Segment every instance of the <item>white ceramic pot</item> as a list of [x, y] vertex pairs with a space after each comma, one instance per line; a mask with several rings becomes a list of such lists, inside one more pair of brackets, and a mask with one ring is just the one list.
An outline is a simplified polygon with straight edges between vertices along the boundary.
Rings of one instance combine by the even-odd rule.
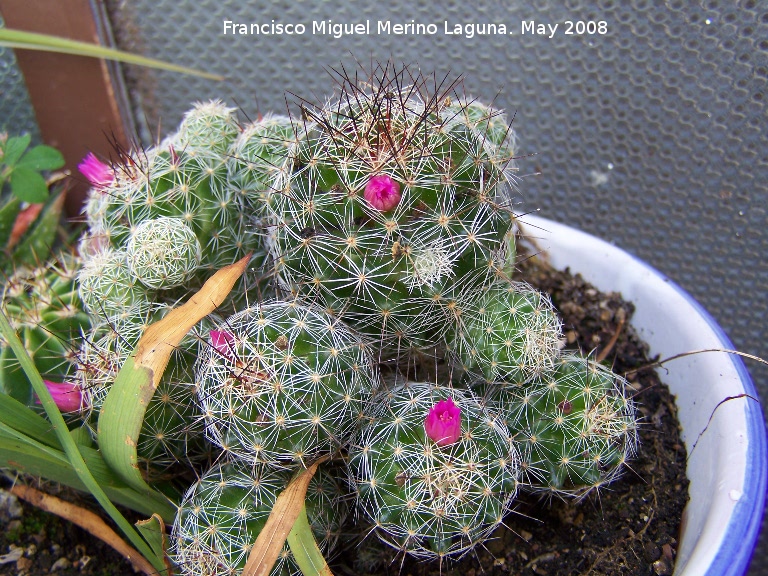
[[[705, 352], [670, 361], [661, 370], [660, 376], [675, 396], [684, 441], [689, 455], [687, 470], [690, 500], [684, 512], [675, 570], [675, 576], [715, 576], [744, 574], [752, 554], [762, 519], [766, 492], [766, 435], [764, 419], [751, 378], [738, 356], [719, 352]], [[547, 252], [551, 263], [558, 268], [568, 267], [603, 291], [618, 291], [637, 308], [632, 323], [641, 338], [649, 344], [651, 353], [664, 359], [683, 352], [715, 348], [732, 350], [733, 346], [723, 331], [712, 318], [694, 299], [666, 277], [626, 252], [583, 232], [549, 220], [528, 216], [523, 219], [523, 231], [535, 238], [538, 246]]]

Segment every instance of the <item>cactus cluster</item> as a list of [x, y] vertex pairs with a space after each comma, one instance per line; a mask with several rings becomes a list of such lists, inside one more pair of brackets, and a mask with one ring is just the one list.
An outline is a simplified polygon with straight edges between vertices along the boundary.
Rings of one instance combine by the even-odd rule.
[[[330, 551], [349, 512], [392, 550], [425, 559], [459, 557], [483, 542], [500, 523], [521, 491], [579, 497], [615, 479], [636, 448], [636, 416], [623, 379], [589, 358], [561, 353], [561, 323], [548, 297], [512, 278], [516, 259], [514, 199], [516, 138], [503, 112], [463, 96], [458, 87], [383, 65], [364, 83], [344, 77], [337, 95], [321, 106], [300, 102], [302, 119], [271, 115], [241, 126], [234, 111], [217, 101], [195, 105], [175, 133], [147, 150], [122, 154], [111, 166], [90, 158], [84, 169], [93, 176], [77, 278], [55, 291], [57, 307], [79, 302], [65, 323], [83, 333], [76, 359], [76, 375], [94, 413], [102, 404], [118, 372], [149, 325], [199, 289], [214, 270], [253, 253], [248, 273], [224, 304], [225, 313], [202, 321], [179, 345], [146, 412], [137, 452], [148, 479], [159, 471], [170, 475], [179, 461], [192, 466], [199, 480], [185, 494], [173, 530], [172, 555], [183, 574], [239, 574], [276, 498], [294, 473], [325, 457], [311, 487], [306, 506], [315, 534]], [[7, 289], [5, 305], [10, 312], [31, 298], [29, 289]], [[294, 574], [297, 570], [286, 548], [272, 574]], [[206, 471], [201, 464], [213, 448], [220, 460]], [[55, 303], [34, 301], [35, 314], [60, 317], [42, 309]], [[61, 359], [65, 352], [40, 344], [37, 350]], [[441, 375], [418, 383], [424, 373]]]
[[[96, 174], [85, 210], [88, 229], [79, 246], [83, 261], [78, 274], [78, 292], [94, 326], [84, 336], [79, 355], [79, 376], [81, 388], [89, 391], [93, 413], [97, 413], [118, 371], [149, 324], [161, 318], [171, 306], [195, 293], [214, 270], [252, 253], [251, 266], [241, 286], [224, 306], [235, 309], [268, 292], [263, 280], [266, 254], [249, 214], [261, 190], [235, 185], [228, 176], [237, 150], [257, 139], [259, 147], [274, 123], [270, 119], [242, 130], [233, 110], [216, 101], [196, 105], [184, 117], [177, 132], [150, 149], [122, 153], [119, 161], [109, 166], [90, 156], [82, 165], [85, 173]], [[195, 395], [197, 386], [194, 372], [199, 336], [186, 338], [174, 354], [170, 366], [148, 408], [138, 447], [140, 460], [150, 469], [163, 471], [177, 462], [194, 462], [205, 458], [209, 451], [202, 440], [204, 423]], [[261, 175], [263, 165], [253, 169]], [[272, 160], [280, 162], [275, 151]]]

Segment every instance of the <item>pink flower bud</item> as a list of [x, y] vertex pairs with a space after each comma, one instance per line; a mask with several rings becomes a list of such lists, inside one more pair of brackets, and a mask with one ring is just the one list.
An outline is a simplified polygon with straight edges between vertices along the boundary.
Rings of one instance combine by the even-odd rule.
[[424, 424], [426, 433], [439, 446], [443, 446], [451, 444], [457, 441], [461, 436], [461, 409], [455, 405], [451, 397], [439, 402], [432, 408], [428, 414]]
[[88, 154], [77, 167], [80, 171], [91, 183], [95, 188], [103, 188], [109, 185], [114, 180], [114, 172], [110, 166], [102, 162], [92, 153]]
[[399, 184], [389, 176], [385, 174], [382, 174], [371, 177], [364, 191], [364, 197], [373, 207], [380, 211], [385, 212], [394, 208], [399, 202], [401, 197]]
[[234, 335], [226, 331], [210, 330], [211, 345], [217, 353], [231, 361], [235, 361], [235, 352], [233, 344], [234, 342]]
[[56, 405], [61, 412], [77, 412], [87, 405], [87, 401], [84, 402], [84, 396], [81, 389], [77, 384], [69, 383], [57, 383], [46, 380], [43, 380], [52, 397]]

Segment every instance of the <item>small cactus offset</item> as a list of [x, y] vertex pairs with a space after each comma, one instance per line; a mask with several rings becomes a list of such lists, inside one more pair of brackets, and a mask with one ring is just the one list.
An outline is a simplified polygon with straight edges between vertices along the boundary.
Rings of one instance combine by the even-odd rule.
[[456, 318], [456, 328], [449, 337], [449, 342], [461, 368], [472, 376], [484, 378], [487, 383], [506, 381], [525, 381], [553, 367], [562, 337], [559, 318], [547, 296], [524, 284], [512, 283], [501, 279], [482, 291], [481, 297], [460, 295], [457, 299], [461, 315]]
[[516, 489], [518, 458], [510, 432], [500, 420], [484, 410], [470, 392], [449, 389], [425, 383], [406, 383], [385, 392], [374, 400], [369, 416], [370, 422], [355, 438], [350, 449], [350, 464], [360, 500], [359, 508], [375, 526], [377, 536], [392, 548], [422, 558], [440, 558], [462, 554], [486, 538], [501, 523]]
[[527, 385], [499, 387], [493, 397], [517, 439], [521, 454], [522, 487], [533, 491], [565, 496], [582, 496], [615, 480], [635, 453], [637, 448], [637, 419], [634, 403], [628, 393], [626, 381], [600, 364], [584, 357], [573, 355], [565, 355], [558, 359], [552, 369], [539, 375]]
[[[218, 101], [195, 104], [172, 135], [145, 150], [120, 152], [110, 165], [90, 155], [80, 167], [93, 186], [85, 208], [86, 224], [76, 255], [49, 271], [20, 272], [7, 283], [2, 305], [61, 404], [93, 427], [100, 411], [98, 443], [107, 463], [125, 454], [105, 440], [103, 423], [135, 399], [131, 433], [124, 436], [133, 476], [120, 472], [131, 486], [161, 481], [168, 492], [198, 477], [179, 503], [172, 535], [172, 557], [182, 575], [238, 575], [278, 496], [295, 473], [324, 460], [307, 491], [306, 506], [314, 534], [324, 552], [333, 550], [349, 512], [392, 557], [405, 553], [420, 559], [457, 559], [485, 542], [524, 493], [582, 497], [616, 479], [637, 449], [637, 414], [624, 379], [588, 357], [565, 352], [560, 319], [549, 297], [518, 279], [516, 235], [520, 232], [514, 211], [516, 136], [502, 111], [462, 95], [460, 85], [387, 64], [376, 67], [363, 82], [342, 74], [338, 93], [320, 106], [300, 100], [301, 118], [268, 114], [241, 125], [235, 110]], [[34, 400], [26, 381], [14, 389], [18, 369], [5, 346], [0, 351], [0, 389], [31, 405]], [[207, 314], [217, 305], [219, 310], [165, 340], [150, 324], [195, 310]], [[248, 269], [229, 294], [217, 283], [242, 262], [205, 284], [215, 271], [250, 256]], [[292, 576], [299, 572], [286, 545], [271, 575]], [[378, 563], [383, 553], [376, 548], [367, 559]], [[173, 343], [170, 359], [157, 351]]]
[[79, 295], [87, 310], [95, 317], [104, 319], [124, 314], [133, 306], [150, 308], [152, 294], [131, 272], [126, 251], [106, 250], [97, 252], [85, 261], [79, 271], [78, 276]]
[[516, 146], [516, 136], [503, 112], [476, 100], [463, 98], [450, 106], [449, 110], [456, 112], [457, 120], [467, 125], [482, 135], [486, 140], [486, 146], [495, 149], [496, 161], [507, 164], [514, 162]]
[[135, 229], [127, 245], [127, 260], [132, 277], [139, 280], [145, 287], [167, 289], [183, 285], [190, 279], [201, 263], [201, 247], [193, 231], [182, 219], [165, 217], [142, 221]]
[[305, 465], [323, 454], [334, 452], [345, 444], [360, 419], [364, 403], [376, 383], [376, 373], [364, 341], [336, 318], [293, 301], [264, 303], [231, 316], [211, 333], [211, 339], [202, 345], [197, 376], [198, 391], [209, 437], [213, 442], [232, 455], [249, 461]]

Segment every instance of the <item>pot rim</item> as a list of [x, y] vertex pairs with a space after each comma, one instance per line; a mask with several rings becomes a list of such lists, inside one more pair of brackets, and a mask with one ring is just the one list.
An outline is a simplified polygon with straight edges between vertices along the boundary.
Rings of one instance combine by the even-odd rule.
[[[766, 458], [766, 431], [763, 411], [759, 401], [744, 402], [744, 416], [746, 425], [747, 443], [744, 466], [743, 486], [739, 497], [727, 521], [719, 546], [703, 576], [733, 576], [745, 574], [754, 551], [763, 517], [768, 479], [768, 462]], [[528, 215], [520, 220], [524, 232], [531, 227], [536, 229], [536, 242], [547, 252], [547, 235], [567, 235], [574, 245], [579, 245], [586, 241], [597, 244], [606, 257], [616, 259], [640, 268], [644, 274], [661, 282], [671, 290], [670, 297], [675, 293], [703, 320], [720, 343], [720, 347], [727, 350], [736, 350], [725, 332], [703, 306], [677, 284], [635, 256], [592, 235], [566, 225], [537, 216]], [[754, 384], [741, 358], [734, 354], [727, 354], [744, 392], [754, 400], [758, 399]], [[592, 271], [570, 266], [575, 272], [579, 272], [588, 280]], [[689, 504], [683, 515], [682, 532], [685, 528]], [[691, 454], [691, 446], [687, 446], [689, 458]]]

